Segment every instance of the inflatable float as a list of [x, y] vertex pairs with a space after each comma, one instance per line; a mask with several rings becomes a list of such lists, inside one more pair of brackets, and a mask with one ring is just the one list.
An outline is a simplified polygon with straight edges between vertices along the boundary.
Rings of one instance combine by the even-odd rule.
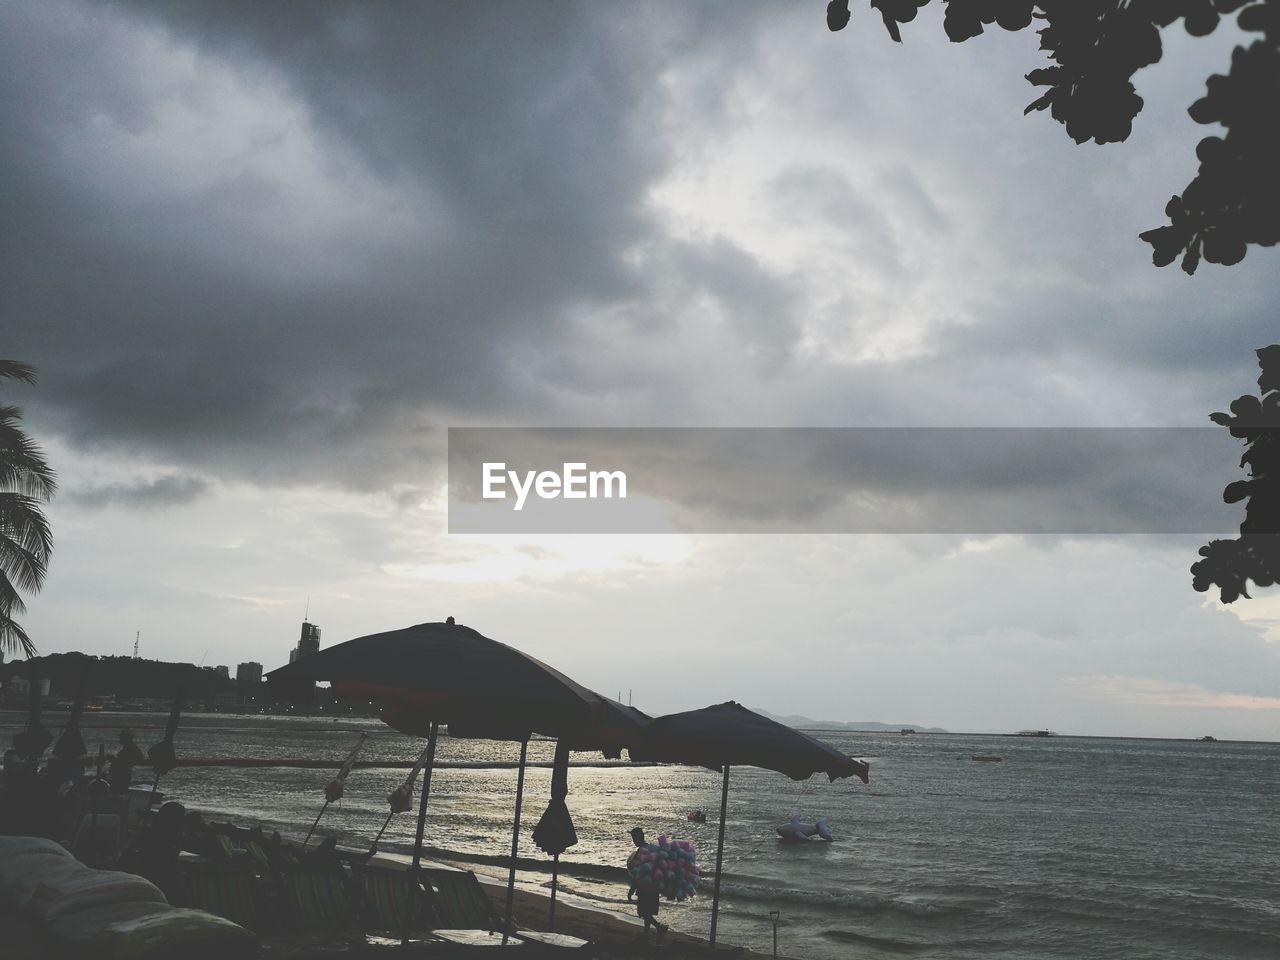
[[834, 839], [830, 832], [827, 818], [819, 819], [813, 826], [802, 824], [798, 814], [793, 816], [787, 823], [775, 828], [782, 841], [791, 842], [807, 841], [816, 835], [823, 840], [830, 841]]

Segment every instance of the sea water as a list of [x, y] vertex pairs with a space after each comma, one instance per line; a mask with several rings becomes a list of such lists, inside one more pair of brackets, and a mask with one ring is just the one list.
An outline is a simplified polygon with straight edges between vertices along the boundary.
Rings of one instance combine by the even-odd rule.
[[[719, 940], [770, 951], [776, 910], [779, 954], [820, 960], [911, 956], [925, 958], [1280, 958], [1280, 744], [839, 732], [817, 734], [838, 748], [871, 761], [871, 782], [790, 779], [748, 767], [732, 769], [727, 819]], [[628, 831], [634, 826], [693, 840], [708, 874], [714, 861], [721, 778], [713, 771], [682, 767], [583, 766], [570, 769], [568, 801], [580, 842], [561, 857], [560, 888], [573, 899], [627, 912], [624, 862], [631, 849]], [[341, 758], [363, 732], [370, 734], [361, 759], [411, 761], [423, 745], [370, 720], [187, 715], [177, 735], [178, 756]], [[517, 771], [508, 767], [439, 768], [433, 776], [425, 842], [432, 857], [474, 864], [478, 871], [505, 874]], [[160, 789], [191, 808], [300, 837], [321, 810], [326, 770], [189, 768], [167, 774]], [[367, 845], [387, 815], [386, 794], [407, 775], [404, 769], [356, 769], [342, 799], [327, 810], [317, 832], [353, 846]], [[546, 886], [550, 865], [529, 838], [548, 798], [550, 770], [527, 771], [520, 851], [522, 885]], [[85, 741], [113, 748], [118, 727], [131, 726], [143, 748], [160, 737], [165, 717], [101, 713], [85, 719]], [[518, 758], [518, 745], [440, 738], [438, 760], [507, 764]], [[663, 906], [662, 917], [679, 930], [705, 936], [710, 926], [710, 877], [696, 900]], [[795, 812], [807, 823], [828, 816], [836, 841], [787, 844], [774, 831]], [[406, 812], [393, 818], [380, 847], [395, 852], [409, 851], [417, 817]], [[529, 747], [530, 762], [549, 762], [554, 745], [535, 741]], [[23, 715], [0, 713], [0, 734], [8, 739]], [[44, 723], [54, 733], [67, 714], [50, 713]], [[705, 825], [685, 819], [694, 808], [709, 814]], [[974, 755], [1002, 757], [1000, 762], [974, 762]]]

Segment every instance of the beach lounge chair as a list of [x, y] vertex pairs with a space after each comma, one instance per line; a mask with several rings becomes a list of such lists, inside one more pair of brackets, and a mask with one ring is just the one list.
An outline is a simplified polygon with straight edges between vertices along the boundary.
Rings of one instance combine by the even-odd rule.
[[240, 862], [213, 862], [206, 858], [185, 854], [180, 861], [183, 868], [184, 905], [199, 909], [231, 921], [250, 930], [258, 930], [261, 922], [257, 905], [257, 884], [253, 872]]
[[83, 862], [95, 865], [114, 862], [118, 854], [121, 837], [121, 818], [118, 814], [88, 813], [82, 816], [74, 835], [72, 849], [77, 858]]
[[308, 935], [320, 934], [346, 937], [359, 935], [357, 916], [348, 893], [346, 878], [340, 865], [316, 865], [300, 864], [284, 871], [280, 879], [291, 926]]
[[422, 873], [431, 886], [435, 897], [441, 928], [457, 930], [466, 929], [493, 931], [501, 931], [502, 923], [493, 906], [492, 902], [484, 891], [474, 873], [465, 870], [432, 867], [423, 869]]
[[523, 951], [550, 955], [588, 946], [588, 941], [564, 935], [510, 929], [504, 939], [503, 931], [505, 924], [473, 872], [449, 868], [425, 868], [423, 873], [432, 889], [441, 922], [433, 931], [434, 937], [467, 947], [490, 946], [519, 946]]
[[357, 873], [363, 894], [365, 920], [364, 929], [370, 933], [405, 939], [416, 932], [420, 933], [441, 925], [441, 919], [435, 907], [435, 898], [404, 865], [379, 863], [362, 864]]

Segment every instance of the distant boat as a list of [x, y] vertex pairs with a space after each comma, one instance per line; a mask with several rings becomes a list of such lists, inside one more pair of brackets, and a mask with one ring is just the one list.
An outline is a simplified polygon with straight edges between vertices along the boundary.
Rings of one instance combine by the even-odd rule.
[[1014, 736], [1027, 737], [1052, 737], [1057, 735], [1054, 732], [1047, 729], [1041, 730], [1026, 730], [1018, 731]]
[[907, 735], [916, 733], [915, 729], [909, 728], [902, 728], [900, 732], [903, 735]]
[[1200, 738], [1200, 742], [1217, 742], [1217, 738], [1213, 736], [1209, 735], [1206, 735]]

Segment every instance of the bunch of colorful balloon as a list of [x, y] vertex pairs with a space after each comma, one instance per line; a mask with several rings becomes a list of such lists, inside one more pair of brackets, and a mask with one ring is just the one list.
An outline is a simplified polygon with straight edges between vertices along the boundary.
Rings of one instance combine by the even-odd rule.
[[659, 894], [669, 900], [682, 901], [696, 894], [700, 873], [696, 861], [696, 849], [690, 841], [671, 838], [661, 834], [656, 843], [648, 843], [636, 850], [628, 865], [629, 873], [637, 885], [650, 885], [656, 888]]

